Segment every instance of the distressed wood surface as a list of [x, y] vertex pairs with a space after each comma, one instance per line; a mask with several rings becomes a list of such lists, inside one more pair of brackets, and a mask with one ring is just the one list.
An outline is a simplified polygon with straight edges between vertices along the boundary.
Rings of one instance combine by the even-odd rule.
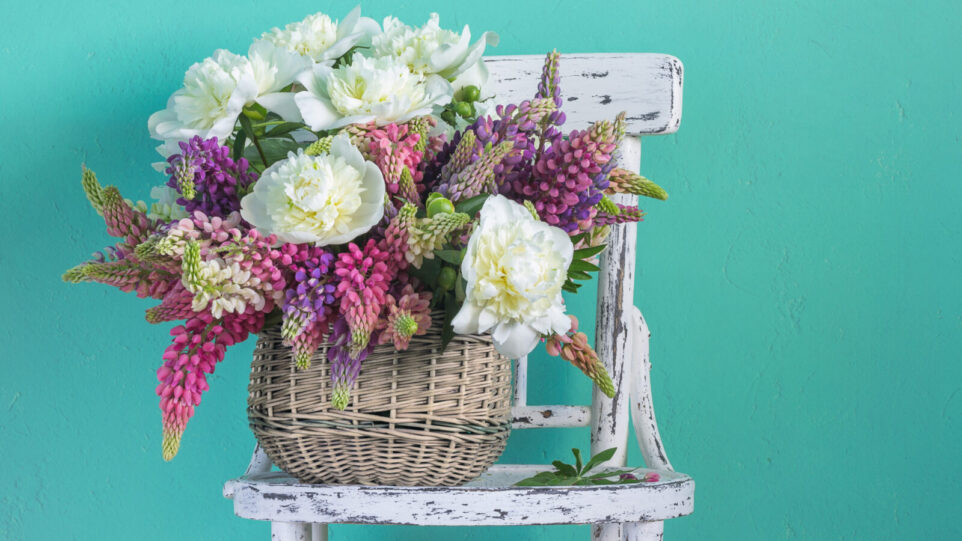
[[[602, 253], [598, 286], [596, 319], [595, 348], [613, 383], [616, 394], [610, 399], [594, 387], [592, 395], [591, 450], [592, 455], [613, 447], [618, 449], [606, 465], [622, 466], [626, 463], [629, 426], [629, 410], [628, 383], [631, 379], [629, 362], [633, 330], [631, 309], [633, 304], [637, 226], [633, 223], [612, 226], [610, 235], [606, 241], [607, 247]], [[624, 139], [621, 149], [621, 167], [635, 171], [640, 171], [640, 138], [629, 136]], [[623, 533], [619, 524], [593, 526], [591, 537], [593, 541], [622, 541]], [[615, 202], [637, 207], [637, 196], [619, 194], [611, 197]]]
[[591, 409], [585, 406], [552, 405], [554, 406], [535, 406], [513, 407], [511, 411], [512, 417], [512, 429], [550, 428], [558, 428], [588, 426], [591, 419]]
[[654, 522], [637, 522], [625, 523], [622, 528], [622, 533], [624, 541], [661, 541], [663, 538], [664, 523], [660, 521]]
[[[681, 126], [683, 66], [677, 58], [669, 55], [649, 53], [625, 54], [563, 54], [560, 63], [561, 86], [566, 118], [565, 129], [585, 129], [590, 123], [603, 119], [612, 119], [622, 111], [627, 112], [627, 133], [633, 135], [653, 135], [674, 133]], [[485, 61], [491, 75], [485, 90], [495, 93], [498, 104], [515, 103], [534, 97], [544, 61], [544, 55], [487, 56]]]
[[630, 384], [631, 414], [637, 440], [647, 467], [673, 471], [660, 436], [655, 416], [650, 381], [650, 372], [651, 366], [649, 354], [650, 332], [642, 314], [637, 307], [632, 307], [634, 337], [632, 357], [632, 376]]
[[[458, 487], [406, 487], [319, 485], [303, 485], [282, 472], [255, 474], [228, 483], [224, 493], [233, 496], [236, 515], [244, 518], [281, 522], [434, 525], [519, 525], [608, 523], [662, 520], [689, 514], [692, 510], [694, 483], [687, 475], [671, 472], [658, 472], [662, 479], [656, 483], [579, 487], [514, 487], [509, 485], [538, 472], [549, 470], [550, 466], [515, 465], [494, 467], [469, 485]], [[638, 469], [639, 476], [651, 470]]]
[[513, 386], [513, 407], [525, 407], [527, 404], [527, 356], [523, 356], [513, 361], [514, 375], [512, 384]]

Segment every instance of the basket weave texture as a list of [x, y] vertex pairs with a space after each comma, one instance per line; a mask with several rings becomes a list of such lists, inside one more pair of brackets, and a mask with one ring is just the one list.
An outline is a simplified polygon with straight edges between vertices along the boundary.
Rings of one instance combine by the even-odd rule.
[[248, 409], [249, 423], [258, 441], [274, 464], [304, 483], [415, 486], [456, 486], [477, 477], [494, 463], [504, 450], [510, 429], [511, 363], [495, 351], [488, 336], [456, 335], [441, 354], [440, 321], [436, 320], [426, 335], [412, 337], [408, 350], [399, 352], [390, 344], [378, 346], [364, 361], [347, 410], [341, 411], [331, 408], [332, 387], [326, 342], [315, 354], [308, 370], [296, 370], [290, 347], [283, 346], [279, 328], [263, 332], [255, 348], [249, 388]]

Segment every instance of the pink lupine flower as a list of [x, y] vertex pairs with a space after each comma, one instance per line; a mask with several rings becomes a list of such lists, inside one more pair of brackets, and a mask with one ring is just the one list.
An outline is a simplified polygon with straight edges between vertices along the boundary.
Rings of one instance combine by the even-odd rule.
[[344, 315], [351, 332], [351, 356], [356, 355], [368, 345], [371, 333], [375, 328], [392, 277], [387, 262], [389, 253], [378, 248], [374, 239], [369, 239], [363, 250], [353, 243], [348, 244], [348, 251], [339, 254], [334, 271], [339, 280], [335, 296], [340, 299], [340, 313]]
[[379, 344], [394, 343], [396, 350], [406, 350], [412, 336], [425, 334], [431, 325], [430, 304], [432, 294], [428, 292], [416, 293], [412, 285], [407, 284], [401, 292], [397, 301], [393, 295], [387, 295], [386, 309], [384, 316], [378, 323], [378, 328], [383, 330], [379, 338]]

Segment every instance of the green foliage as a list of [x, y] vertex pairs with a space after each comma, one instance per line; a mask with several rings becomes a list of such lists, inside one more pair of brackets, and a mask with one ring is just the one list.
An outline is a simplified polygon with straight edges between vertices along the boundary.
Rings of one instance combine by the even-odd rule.
[[[585, 281], [591, 279], [590, 272], [597, 272], [601, 269], [596, 265], [587, 260], [593, 257], [603, 251], [606, 245], [602, 244], [597, 246], [579, 249], [574, 251], [573, 255], [572, 262], [569, 266], [566, 282], [562, 286], [563, 290], [576, 294], [581, 285], [574, 281]], [[584, 233], [572, 238], [573, 243], [584, 238]]]
[[480, 211], [486, 200], [491, 194], [487, 193], [484, 193], [461, 201], [455, 205], [455, 212], [464, 213], [474, 217], [475, 214]]
[[575, 465], [567, 464], [559, 460], [553, 461], [554, 471], [542, 472], [531, 477], [518, 482], [514, 486], [578, 486], [642, 483], [642, 479], [630, 477], [621, 477], [615, 481], [609, 478], [631, 473], [632, 469], [602, 471], [598, 473], [589, 473], [592, 469], [611, 458], [615, 453], [617, 448], [611, 448], [603, 451], [590, 458], [586, 464], [582, 464], [581, 451], [573, 447], [572, 452], [575, 458]]

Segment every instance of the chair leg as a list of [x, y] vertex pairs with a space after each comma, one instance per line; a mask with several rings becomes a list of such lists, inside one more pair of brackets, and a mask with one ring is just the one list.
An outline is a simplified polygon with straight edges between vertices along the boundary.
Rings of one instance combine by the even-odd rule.
[[663, 527], [664, 523], [661, 520], [656, 522], [632, 522], [624, 524], [624, 541], [661, 541], [663, 538]]
[[271, 522], [271, 541], [312, 541], [312, 526], [310, 523], [290, 522]]
[[591, 541], [622, 541], [622, 523], [607, 523], [605, 524], [593, 524], [591, 527]]
[[328, 541], [328, 524], [319, 524], [315, 523], [311, 525], [312, 531], [312, 541]]

